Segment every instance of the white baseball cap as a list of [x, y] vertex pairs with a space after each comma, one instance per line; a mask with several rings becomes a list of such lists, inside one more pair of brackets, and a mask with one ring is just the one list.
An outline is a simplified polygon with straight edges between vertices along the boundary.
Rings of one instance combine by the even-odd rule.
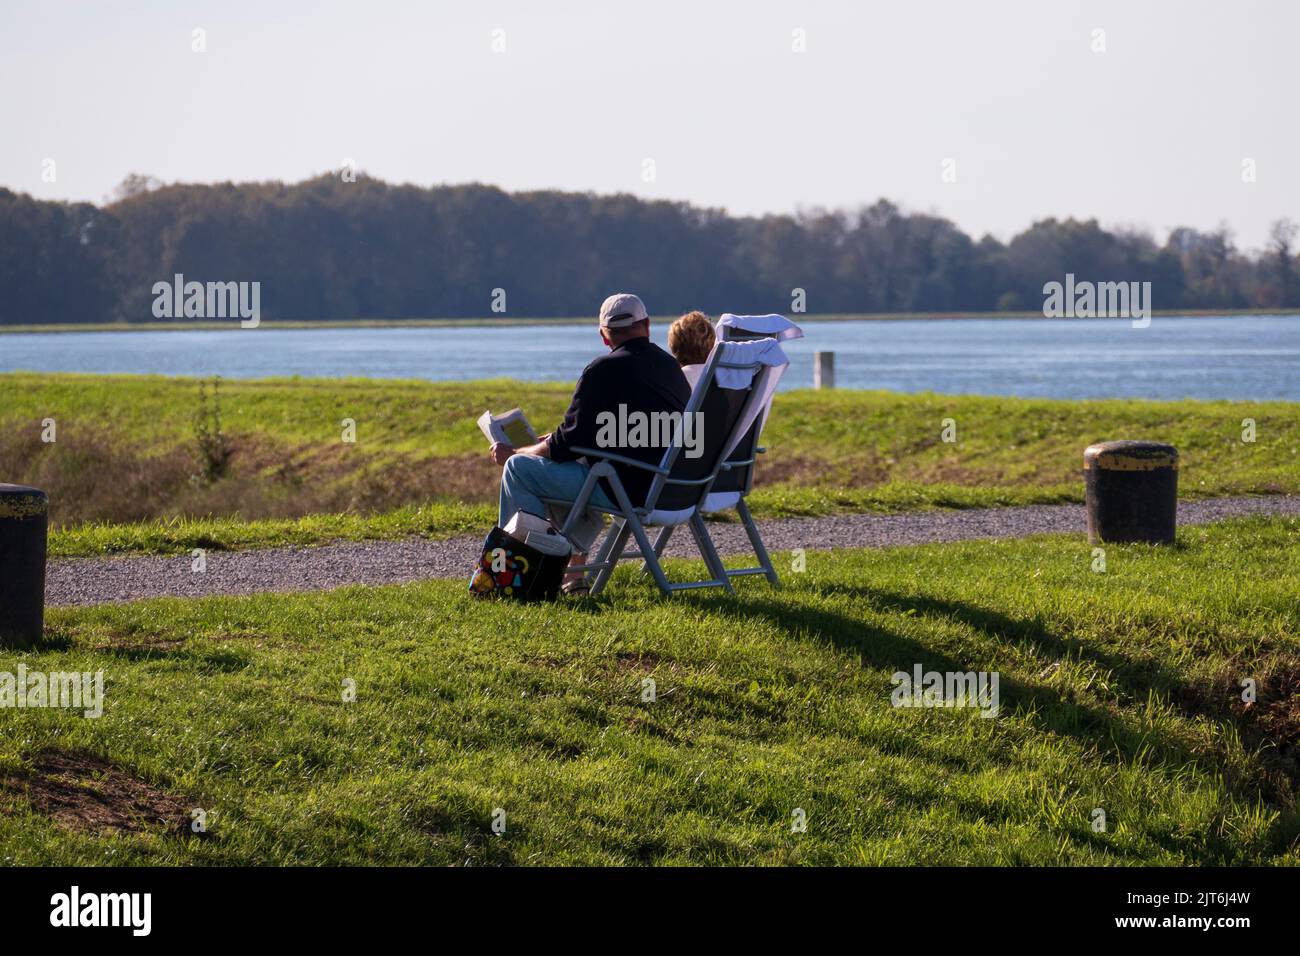
[[628, 293], [618, 293], [608, 297], [602, 305], [599, 315], [599, 323], [602, 328], [615, 329], [627, 327], [648, 319], [648, 314], [642, 301], [638, 296]]

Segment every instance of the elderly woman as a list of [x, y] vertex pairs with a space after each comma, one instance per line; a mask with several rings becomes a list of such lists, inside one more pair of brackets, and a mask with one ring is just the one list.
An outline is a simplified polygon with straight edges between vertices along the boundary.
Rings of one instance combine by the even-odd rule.
[[668, 342], [669, 350], [680, 366], [683, 374], [693, 389], [696, 384], [715, 342], [715, 331], [707, 316], [699, 311], [692, 311], [682, 316], [671, 325], [668, 332]]

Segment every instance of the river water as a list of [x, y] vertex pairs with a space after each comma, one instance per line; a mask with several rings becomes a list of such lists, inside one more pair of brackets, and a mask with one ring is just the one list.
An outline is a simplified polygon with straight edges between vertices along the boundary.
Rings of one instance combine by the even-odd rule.
[[[852, 320], [805, 323], [806, 337], [787, 344], [791, 363], [781, 388], [811, 387], [813, 351], [834, 351], [837, 386], [848, 388], [1064, 398], [1136, 397], [1157, 399], [1204, 398], [1300, 400], [1300, 315], [1276, 316], [1155, 317], [1148, 328], [1135, 328], [1124, 319]], [[529, 380], [570, 381], [602, 348], [595, 327], [564, 325], [409, 328], [240, 329], [233, 322], [231, 330], [0, 334], [0, 371], [29, 370], [260, 378], [273, 376], [402, 378], [452, 380], [510, 377]], [[653, 335], [663, 345], [667, 326], [657, 322]]]

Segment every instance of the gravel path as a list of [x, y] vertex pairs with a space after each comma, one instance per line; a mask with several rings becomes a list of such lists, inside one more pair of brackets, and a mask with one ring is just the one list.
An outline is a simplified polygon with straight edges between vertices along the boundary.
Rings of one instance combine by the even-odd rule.
[[[163, 557], [145, 556], [51, 560], [47, 573], [47, 603], [52, 606], [100, 604], [161, 596], [197, 597], [206, 595], [325, 589], [352, 584], [402, 583], [428, 578], [468, 578], [482, 536], [465, 536], [441, 541], [421, 540], [350, 542], [321, 546], [234, 552], [208, 552], [205, 573], [192, 573], [190, 555]], [[769, 551], [900, 545], [988, 538], [1011, 538], [1044, 533], [1085, 531], [1085, 517], [1082, 505], [1043, 505], [1035, 506], [908, 513], [895, 515], [859, 514], [817, 518], [770, 519], [759, 523]], [[1180, 525], [1202, 524], [1250, 513], [1300, 515], [1300, 495], [1226, 498], [1179, 503]], [[711, 524], [710, 531], [722, 555], [747, 552], [748, 543], [740, 524]], [[694, 542], [687, 529], [678, 529], [668, 550], [670, 555], [695, 557]]]

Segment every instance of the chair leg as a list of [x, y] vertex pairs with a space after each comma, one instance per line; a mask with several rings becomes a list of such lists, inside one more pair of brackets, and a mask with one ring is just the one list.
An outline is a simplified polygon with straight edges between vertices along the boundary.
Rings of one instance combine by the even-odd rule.
[[764, 570], [765, 575], [772, 587], [780, 587], [780, 582], [743, 495], [737, 503], [737, 509], [749, 540], [760, 565]]
[[618, 516], [612, 516], [608, 530], [603, 539], [594, 563], [598, 564], [604, 562], [612, 549], [615, 539], [626, 523], [624, 519]]
[[702, 516], [698, 510], [692, 515], [690, 521], [691, 529], [710, 573], [715, 577], [728, 592], [734, 592], [730, 579], [709, 534]]
[[596, 564], [609, 563], [599, 569], [591, 586], [590, 594], [594, 596], [599, 595], [609, 580], [625, 547], [630, 530], [627, 520], [616, 516], [612, 522], [600, 549]]
[[[666, 525], [660, 529], [654, 544], [654, 553], [656, 557], [661, 559], [664, 551], [675, 527], [671, 525]], [[651, 574], [648, 562], [643, 568], [643, 574]]]
[[669, 582], [661, 566], [652, 544], [641, 522], [634, 515], [628, 519], [628, 525], [649, 568], [661, 592], [667, 597], [673, 593]]
[[[611, 466], [601, 463], [597, 468], [607, 468], [610, 475], [610, 484], [620, 511], [620, 517], [627, 523], [620, 538], [624, 544], [626, 540], [625, 534], [629, 529], [637, 544], [640, 556], [648, 565], [656, 583], [662, 593], [666, 596], [672, 595], [672, 589], [656, 555], [652, 544], [635, 510], [631, 504], [624, 487]], [[621, 545], [610, 556], [611, 562], [616, 562], [622, 553]], [[613, 569], [607, 569], [603, 573], [608, 579], [608, 571]]]
[[599, 475], [593, 468], [588, 474], [577, 496], [572, 503], [569, 511], [563, 524], [559, 530], [566, 539], [571, 532], [574, 524], [582, 515], [599, 479]]

